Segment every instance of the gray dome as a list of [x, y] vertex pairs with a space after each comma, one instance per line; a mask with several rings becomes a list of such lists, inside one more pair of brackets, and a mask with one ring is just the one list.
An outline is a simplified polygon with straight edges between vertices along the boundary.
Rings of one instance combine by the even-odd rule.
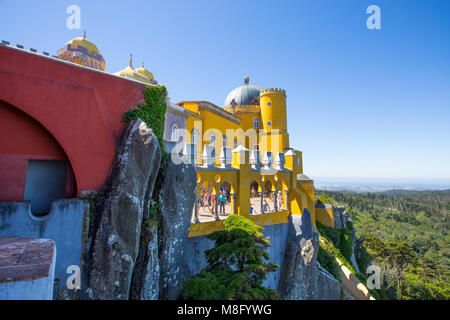
[[[223, 108], [231, 107], [231, 103], [234, 98], [236, 105], [252, 105], [259, 104], [259, 98], [260, 92], [264, 90], [260, 85], [255, 83], [253, 84], [249, 84], [249, 78], [246, 76], [244, 79], [244, 85], [236, 88], [229, 93], [225, 100]], [[257, 99], [258, 103], [255, 102], [255, 98]]]

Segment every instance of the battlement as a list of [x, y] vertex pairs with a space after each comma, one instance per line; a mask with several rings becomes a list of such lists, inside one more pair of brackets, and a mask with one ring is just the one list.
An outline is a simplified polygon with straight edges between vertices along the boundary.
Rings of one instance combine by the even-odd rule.
[[275, 93], [282, 94], [286, 95], [286, 91], [284, 89], [278, 88], [271, 88], [267, 89], [263, 89], [265, 90], [261, 91], [260, 96], [271, 93]]
[[[237, 105], [235, 108], [235, 110], [246, 110], [251, 109], [256, 110], [260, 110], [260, 106], [258, 105]], [[230, 112], [232, 111], [232, 108], [230, 107], [228, 107], [224, 109]]]

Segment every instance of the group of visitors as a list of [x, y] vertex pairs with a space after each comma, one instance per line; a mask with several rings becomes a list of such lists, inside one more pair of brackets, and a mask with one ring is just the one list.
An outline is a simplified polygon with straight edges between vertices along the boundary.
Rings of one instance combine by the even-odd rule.
[[[274, 209], [275, 212], [283, 210], [284, 207], [283, 202], [283, 198], [282, 191], [271, 191], [266, 193], [267, 197], [263, 197], [262, 213], [267, 213], [272, 212], [272, 210], [269, 204], [268, 200], [275, 203], [273, 203]], [[251, 198], [255, 198], [257, 197], [257, 193], [256, 189], [252, 188], [251, 191]], [[251, 204], [250, 206], [250, 214], [252, 215], [256, 214], [255, 210]]]
[[225, 208], [226, 204], [230, 202], [230, 196], [228, 191], [221, 188], [218, 197], [218, 203], [216, 204], [216, 195], [208, 189], [202, 190], [200, 196], [197, 201], [198, 201], [199, 207], [203, 207], [207, 208], [209, 212], [213, 215], [215, 214], [216, 205], [218, 204], [219, 215], [226, 215]]

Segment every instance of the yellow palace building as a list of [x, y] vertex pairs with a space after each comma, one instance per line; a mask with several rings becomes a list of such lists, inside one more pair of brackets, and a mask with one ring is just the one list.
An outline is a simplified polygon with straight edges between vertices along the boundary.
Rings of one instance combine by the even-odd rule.
[[[223, 227], [223, 220], [230, 214], [242, 215], [263, 226], [286, 223], [291, 215], [299, 217], [314, 226], [317, 220], [328, 226], [334, 226], [333, 208], [322, 206], [315, 206], [313, 180], [303, 174], [303, 164], [302, 153], [290, 146], [287, 124], [286, 91], [282, 89], [276, 88], [263, 89], [258, 83], [251, 83], [247, 75], [242, 85], [228, 93], [222, 108], [208, 101], [183, 101], [173, 105], [167, 97], [164, 142], [166, 151], [178, 154], [182, 151], [184, 160], [196, 164], [197, 176], [197, 195], [191, 221], [190, 237], [208, 234]], [[85, 32], [82, 36], [68, 41], [55, 57], [102, 71], [105, 71], [105, 60], [94, 43], [87, 40]], [[113, 74], [149, 85], [158, 84], [152, 72], [142, 67], [134, 69], [131, 54], [128, 66]]]
[[[222, 108], [206, 101], [183, 101], [178, 103], [189, 115], [186, 122], [186, 131], [183, 152], [185, 159], [196, 164], [197, 174], [197, 199], [193, 211], [190, 237], [208, 234], [222, 228], [222, 221], [230, 214], [242, 215], [262, 226], [287, 223], [290, 215], [305, 215], [311, 218], [310, 222], [315, 227], [316, 217], [313, 180], [303, 174], [303, 166], [302, 153], [290, 147], [287, 125], [286, 96], [285, 90], [275, 88], [263, 89], [259, 84], [251, 84], [246, 76], [243, 85], [236, 88], [229, 93]], [[330, 212], [318, 208], [318, 220], [329, 219]]]

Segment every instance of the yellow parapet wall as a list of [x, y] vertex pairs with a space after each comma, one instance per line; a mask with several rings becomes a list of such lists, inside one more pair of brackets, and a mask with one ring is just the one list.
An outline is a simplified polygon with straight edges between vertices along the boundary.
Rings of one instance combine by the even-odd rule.
[[334, 222], [333, 207], [331, 206], [327, 206], [321, 205], [323, 206], [317, 206], [316, 204], [315, 210], [316, 216], [316, 220], [328, 227], [330, 227], [334, 228]]
[[[249, 219], [258, 225], [263, 226], [287, 223], [290, 212], [289, 210], [284, 210], [286, 211], [275, 212], [247, 217]], [[190, 229], [188, 236], [189, 238], [194, 237], [200, 236], [207, 235], [216, 231], [223, 230], [223, 220], [219, 221], [215, 221], [202, 223], [191, 224]]]

